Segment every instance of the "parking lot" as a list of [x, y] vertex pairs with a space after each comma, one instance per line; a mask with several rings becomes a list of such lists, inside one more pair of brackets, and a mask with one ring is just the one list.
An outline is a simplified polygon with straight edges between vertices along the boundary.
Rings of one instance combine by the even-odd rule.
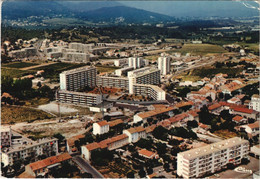
[[[218, 178], [252, 178], [252, 174], [247, 174], [239, 173], [233, 170], [228, 170], [218, 173]], [[257, 171], [259, 171], [259, 160], [255, 158], [251, 157], [250, 158], [250, 162], [246, 165], [241, 165], [239, 166], [246, 168], [244, 169], [252, 170], [253, 173]], [[216, 176], [212, 175], [212, 177], [216, 178]]]

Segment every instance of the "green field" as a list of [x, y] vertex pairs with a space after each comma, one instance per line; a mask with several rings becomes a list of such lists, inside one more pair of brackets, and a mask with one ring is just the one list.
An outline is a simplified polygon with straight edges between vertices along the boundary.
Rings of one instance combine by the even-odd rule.
[[10, 76], [12, 78], [17, 78], [30, 74], [34, 73], [36, 71], [30, 70], [25, 71], [14, 68], [1, 68], [1, 76]]
[[96, 66], [98, 72], [102, 73], [105, 72], [112, 72], [117, 69], [119, 69], [119, 67], [104, 66], [103, 66]]
[[2, 64], [2, 67], [15, 68], [23, 68], [33, 66], [38, 65], [40, 64], [35, 63], [21, 62], [13, 62], [15, 63]]
[[222, 46], [207, 44], [184, 44], [181, 49], [175, 49], [172, 51], [171, 51], [172, 53], [179, 52], [183, 55], [185, 55], [187, 53], [191, 53], [193, 55], [200, 55], [213, 54], [220, 53], [224, 53], [228, 52], [221, 47]]
[[205, 68], [194, 69], [193, 71], [187, 73], [185, 76], [199, 77], [201, 78], [208, 77], [212, 77], [216, 74], [221, 73], [230, 75], [234, 75], [238, 74], [243, 71], [243, 68], [207, 68], [203, 67]]

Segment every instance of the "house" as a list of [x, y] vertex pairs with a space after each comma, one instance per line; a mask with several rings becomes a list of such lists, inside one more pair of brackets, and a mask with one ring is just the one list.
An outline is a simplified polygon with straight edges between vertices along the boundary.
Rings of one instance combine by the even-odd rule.
[[84, 159], [89, 160], [91, 159], [91, 152], [98, 149], [102, 149], [115, 150], [115, 149], [123, 147], [125, 145], [129, 144], [128, 140], [128, 136], [126, 134], [123, 134], [110, 138], [104, 140], [99, 142], [99, 143], [96, 142], [88, 144], [84, 146], [81, 146], [81, 154]]
[[62, 163], [66, 161], [70, 161], [72, 158], [68, 153], [64, 153], [56, 156], [49, 157], [45, 159], [29, 164], [25, 167], [25, 173], [29, 174], [30, 175], [35, 177], [44, 176], [50, 172], [48, 171], [54, 170], [62, 164], [60, 163]]
[[93, 123], [93, 134], [95, 135], [99, 134], [99, 135], [109, 132], [109, 123], [106, 121], [105, 120], [95, 123]]
[[145, 128], [146, 132], [147, 137], [148, 136], [152, 136], [152, 134], [153, 130], [157, 127], [156, 126], [155, 124], [152, 125]]
[[132, 142], [134, 143], [138, 141], [138, 140], [142, 138], [146, 138], [146, 130], [141, 126], [139, 126], [139, 127], [127, 129], [125, 130], [123, 130], [123, 134], [125, 134], [129, 137], [128, 139], [129, 143], [133, 143]]
[[168, 119], [171, 123], [171, 124], [175, 124], [176, 126], [176, 123], [179, 123], [180, 126], [186, 126], [186, 123], [189, 121], [193, 120], [193, 119], [192, 115], [190, 115], [187, 113], [181, 113], [183, 114], [179, 114], [175, 116]]
[[223, 109], [222, 105], [218, 103], [216, 103], [214, 104], [209, 106], [208, 109], [211, 113], [218, 115]]
[[260, 131], [259, 133], [259, 121], [257, 121], [257, 122], [245, 125], [240, 126], [240, 131], [244, 131], [243, 130], [247, 133], [249, 137], [253, 137], [257, 135], [259, 135]]
[[237, 115], [236, 116], [232, 118], [232, 122], [233, 121], [237, 124], [245, 124], [247, 121], [247, 119], [241, 116]]
[[159, 157], [159, 155], [151, 151], [149, 151], [145, 149], [142, 149], [138, 151], [139, 155], [149, 159], [158, 159]]
[[67, 139], [66, 145], [67, 147], [67, 151], [70, 153], [77, 152], [78, 150], [75, 146], [74, 144], [76, 140], [80, 140], [78, 139], [86, 137], [82, 134], [78, 135], [77, 135]]
[[121, 119], [115, 119], [117, 120], [110, 121], [108, 122], [109, 126], [109, 128], [111, 128], [120, 124], [124, 123], [125, 122]]
[[255, 111], [254, 110], [243, 107], [231, 107], [230, 109], [230, 113], [233, 114], [239, 115], [244, 117], [248, 119], [248, 118], [252, 118], [256, 120], [257, 119], [259, 118], [259, 112]]
[[209, 130], [211, 127], [208, 125], [202, 123], [198, 123], [198, 127], [205, 130]]
[[228, 100], [227, 101], [227, 102], [232, 104], [236, 104], [240, 105], [241, 104], [241, 100], [239, 98], [235, 97], [232, 98]]
[[162, 105], [158, 105], [156, 109], [150, 111], [139, 113], [135, 115], [134, 115], [133, 119], [134, 117], [134, 122], [136, 123], [142, 121], [145, 123], [145, 121], [146, 123], [148, 118], [157, 117], [165, 114], [166, 115], [173, 116], [173, 112], [176, 108], [177, 107]]

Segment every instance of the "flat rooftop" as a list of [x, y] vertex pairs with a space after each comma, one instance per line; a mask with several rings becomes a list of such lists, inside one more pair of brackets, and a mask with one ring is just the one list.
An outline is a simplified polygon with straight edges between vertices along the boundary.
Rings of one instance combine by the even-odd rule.
[[128, 72], [128, 77], [136, 77], [144, 75], [150, 73], [157, 71], [161, 71], [159, 69], [152, 67], [146, 67], [142, 68], [131, 71]]
[[89, 70], [93, 69], [97, 69], [93, 66], [85, 66], [83, 67], [82, 67], [70, 70], [64, 71], [61, 73], [59, 74], [66, 74], [66, 75], [80, 72]]
[[224, 149], [225, 149], [238, 145], [248, 143], [248, 141], [240, 138], [239, 137], [235, 137], [233, 138], [232, 138], [218, 142], [201, 147], [193, 149], [183, 152], [182, 152], [177, 155], [182, 155], [184, 159], [190, 160], [207, 155], [213, 153], [218, 152]]
[[88, 96], [94, 96], [92, 97], [102, 96], [99, 94], [90, 93], [82, 92], [68, 91], [66, 90], [59, 90], [59, 93], [73, 94], [77, 95]]

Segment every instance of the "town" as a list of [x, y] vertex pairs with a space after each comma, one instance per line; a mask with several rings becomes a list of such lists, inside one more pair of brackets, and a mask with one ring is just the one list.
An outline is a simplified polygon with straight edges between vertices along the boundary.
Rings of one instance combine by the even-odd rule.
[[[259, 140], [260, 100], [259, 92], [260, 68], [258, 43], [255, 37], [257, 30], [243, 26], [232, 29], [218, 26], [196, 31], [197, 38], [168, 38], [162, 35], [149, 41], [126, 36], [128, 32], [113, 39], [106, 34], [114, 34], [114, 28], [107, 27], [62, 29], [46, 30], [43, 35], [38, 36], [42, 31], [11, 29], [2, 40], [1, 53], [1, 176], [9, 178], [153, 178], [258, 178], [260, 147]], [[153, 29], [164, 29], [164, 23], [151, 25], [132, 25], [141, 31], [147, 28], [152, 33]], [[36, 35], [32, 38], [23, 38], [18, 35], [14, 38], [11, 34], [18, 31], [31, 37], [33, 31]], [[207, 36], [213, 39], [226, 38], [228, 42], [219, 44], [208, 41]], [[233, 33], [241, 42], [229, 42]], [[129, 27], [117, 27], [125, 30]], [[245, 32], [238, 32], [241, 28]]]

